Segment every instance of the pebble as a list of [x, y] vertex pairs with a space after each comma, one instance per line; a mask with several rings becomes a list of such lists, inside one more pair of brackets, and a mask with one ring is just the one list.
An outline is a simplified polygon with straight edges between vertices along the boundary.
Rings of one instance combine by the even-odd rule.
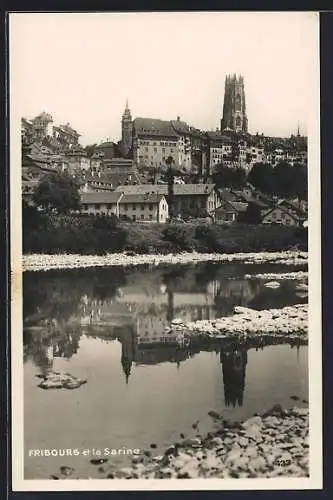
[[44, 271], [52, 269], [63, 269], [114, 266], [134, 266], [150, 264], [152, 265], [167, 264], [186, 264], [212, 261], [221, 262], [241, 262], [255, 264], [268, 263], [291, 265], [307, 265], [308, 252], [283, 251], [285, 252], [256, 252], [229, 254], [186, 252], [175, 255], [171, 254], [167, 255], [127, 255], [124, 253], [118, 253], [108, 254], [104, 256], [71, 254], [29, 254], [23, 255], [23, 271]]

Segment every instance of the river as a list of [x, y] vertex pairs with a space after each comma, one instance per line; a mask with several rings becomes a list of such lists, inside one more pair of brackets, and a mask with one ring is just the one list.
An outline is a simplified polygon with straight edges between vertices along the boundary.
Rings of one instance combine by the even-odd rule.
[[[295, 404], [291, 396], [299, 398], [298, 405], [307, 406], [308, 390], [308, 346], [293, 343], [273, 345], [261, 344], [249, 347], [242, 345], [205, 345], [182, 349], [167, 343], [164, 330], [175, 317], [184, 320], [211, 319], [231, 314], [236, 304], [256, 309], [277, 308], [307, 301], [307, 295], [298, 293], [295, 280], [281, 280], [279, 288], [272, 289], [265, 287], [266, 279], [246, 279], [245, 274], [290, 272], [290, 266], [274, 265], [259, 265], [209, 263], [196, 265], [123, 268], [108, 268], [24, 273], [24, 391], [25, 479], [50, 478], [63, 464], [75, 467], [78, 477], [99, 477], [98, 470], [83, 453], [73, 457], [51, 456], [30, 456], [29, 450], [44, 449], [86, 449], [123, 448], [149, 450], [151, 445], [162, 452], [169, 444], [177, 441], [182, 433], [190, 437], [214, 429], [214, 423], [207, 412], [212, 409], [231, 419], [240, 419], [265, 410], [276, 403], [288, 408]], [[50, 371], [68, 372], [88, 381], [77, 390], [58, 389], [44, 390], [38, 387], [40, 380], [36, 375]], [[118, 455], [112, 458], [114, 464], [125, 465], [129, 456]], [[52, 320], [58, 326], [51, 335], [46, 325]]]

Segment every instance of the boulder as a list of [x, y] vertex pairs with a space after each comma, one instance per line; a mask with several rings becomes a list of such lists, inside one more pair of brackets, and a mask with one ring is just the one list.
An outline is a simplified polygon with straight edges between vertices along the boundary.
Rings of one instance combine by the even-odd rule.
[[280, 287], [280, 283], [276, 281], [273, 281], [265, 283], [264, 287], [275, 289]]

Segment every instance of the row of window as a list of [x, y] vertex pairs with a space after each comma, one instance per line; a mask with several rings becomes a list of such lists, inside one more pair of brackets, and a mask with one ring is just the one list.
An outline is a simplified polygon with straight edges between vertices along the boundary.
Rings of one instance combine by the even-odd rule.
[[150, 141], [146, 141], [140, 140], [142, 141], [138, 141], [138, 144], [142, 146], [157, 146], [172, 147], [176, 147], [178, 143], [174, 142], [159, 142], [153, 141], [155, 142], [150, 143]]
[[[134, 222], [138, 220], [143, 220], [141, 221], [147, 220], [144, 215], [145, 214], [141, 214], [139, 218], [138, 218], [136, 214], [133, 214], [132, 217], [132, 219]], [[149, 214], [148, 219], [148, 220], [152, 221], [153, 219], [153, 218], [152, 214]], [[163, 221], [163, 214], [160, 215], [160, 220]]]
[[[127, 211], [131, 208], [131, 206], [130, 204], [126, 204], [125, 206], [124, 204], [124, 210]], [[141, 204], [140, 208], [142, 212], [143, 211], [146, 209], [146, 205], [142, 204]], [[153, 204], [149, 204], [148, 207], [148, 208], [151, 212], [154, 208], [154, 206]], [[137, 209], [137, 205], [135, 204], [132, 205], [132, 210], [136, 211], [135, 210]], [[162, 206], [163, 210], [165, 208], [164, 203]]]
[[[157, 147], [154, 147], [154, 152], [157, 153], [158, 149], [157, 151]], [[148, 152], [149, 150], [149, 148], [147, 147], [145, 147], [145, 151]], [[174, 150], [172, 147], [170, 150], [171, 154], [172, 152], [173, 154]], [[162, 151], [162, 153], [165, 153], [165, 149], [163, 146]]]

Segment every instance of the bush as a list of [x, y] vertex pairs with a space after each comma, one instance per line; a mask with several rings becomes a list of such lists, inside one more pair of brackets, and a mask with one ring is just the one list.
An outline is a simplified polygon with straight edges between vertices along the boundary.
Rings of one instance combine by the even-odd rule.
[[183, 224], [177, 225], [176, 224], [172, 225], [170, 224], [165, 227], [162, 231], [163, 239], [167, 242], [171, 243], [176, 251], [182, 250], [185, 251], [190, 251], [196, 248], [194, 238], [194, 230], [192, 226]]
[[33, 207], [23, 206], [23, 252], [28, 253], [61, 253], [102, 254], [126, 251], [136, 253], [165, 254], [183, 251], [219, 252], [228, 253], [238, 252], [279, 251], [294, 248], [307, 251], [307, 228], [263, 225], [237, 224], [227, 225], [183, 224], [171, 223], [166, 225], [152, 224], [143, 225], [132, 223], [121, 223], [113, 217], [99, 217], [88, 215], [65, 215], [59, 216], [42, 214]]
[[218, 240], [218, 231], [216, 226], [198, 225], [195, 229], [195, 238], [198, 242], [198, 249], [202, 251], [211, 251], [216, 252], [220, 250], [221, 246]]

